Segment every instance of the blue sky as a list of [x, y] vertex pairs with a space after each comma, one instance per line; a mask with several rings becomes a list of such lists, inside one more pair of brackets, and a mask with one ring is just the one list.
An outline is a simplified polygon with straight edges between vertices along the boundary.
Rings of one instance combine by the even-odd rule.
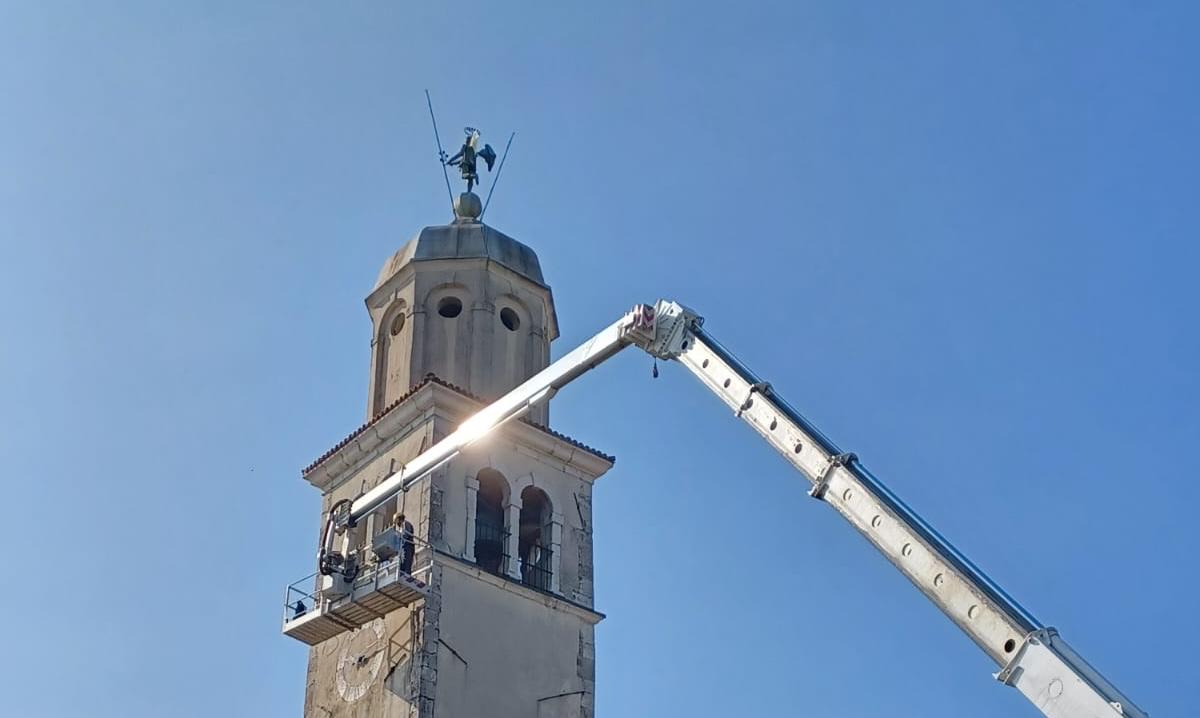
[[[649, 3], [135, 2], [0, 2], [0, 442], [9, 552], [0, 711], [9, 716], [298, 716], [304, 693], [305, 649], [277, 632], [282, 585], [310, 570], [319, 502], [297, 471], [360, 423], [366, 400], [369, 328], [362, 302], [383, 260], [420, 227], [449, 219], [422, 92], [432, 89], [445, 137], [473, 124], [494, 144], [519, 133], [487, 220], [538, 250], [563, 326], [558, 356], [638, 302], [668, 296], [698, 308], [710, 330], [875, 472], [1146, 709], [1161, 716], [1190, 714], [1200, 697], [1195, 668], [1199, 488], [1189, 473], [1198, 440], [1197, 342], [1198, 14], [1193, 3]], [[829, 509], [804, 497], [805, 483], [678, 366], [652, 382], [648, 358], [627, 354], [557, 397], [555, 427], [619, 457], [596, 491], [597, 643], [600, 716], [1035, 716], [1037, 711], [989, 677], [994, 666]]]

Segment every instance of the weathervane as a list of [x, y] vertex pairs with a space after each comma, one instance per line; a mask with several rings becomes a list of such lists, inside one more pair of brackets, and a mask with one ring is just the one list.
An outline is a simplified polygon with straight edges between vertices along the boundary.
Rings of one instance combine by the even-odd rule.
[[[514, 137], [515, 131], [509, 138], [488, 192], [487, 200], [480, 205], [479, 199], [472, 191], [479, 182], [477, 160], [483, 159], [490, 173], [498, 157], [490, 144], [485, 144], [479, 149], [480, 131], [472, 127], [464, 127], [466, 137], [460, 150], [452, 156], [448, 157], [441, 144], [431, 100], [427, 89], [426, 96], [438, 150], [439, 163], [442, 167], [447, 189], [456, 217], [473, 221], [480, 219], [486, 210], [496, 186]], [[462, 178], [467, 184], [467, 191], [456, 198], [451, 188], [448, 174], [445, 169], [449, 166], [458, 167]]]
[[492, 169], [497, 156], [490, 144], [484, 144], [483, 149], [477, 149], [481, 133], [476, 129], [471, 127], [464, 127], [466, 138], [459, 152], [447, 159], [442, 159], [447, 166], [458, 166], [461, 172], [462, 179], [467, 182], [467, 191], [471, 192], [475, 184], [479, 181], [476, 164], [477, 158], [485, 160], [489, 173]]

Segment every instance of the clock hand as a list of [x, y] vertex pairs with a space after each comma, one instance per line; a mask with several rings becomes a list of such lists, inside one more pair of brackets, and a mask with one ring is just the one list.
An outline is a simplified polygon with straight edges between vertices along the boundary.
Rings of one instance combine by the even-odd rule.
[[364, 665], [367, 661], [383, 651], [384, 649], [381, 647], [369, 653], [361, 654], [356, 658], [356, 665], [360, 666]]

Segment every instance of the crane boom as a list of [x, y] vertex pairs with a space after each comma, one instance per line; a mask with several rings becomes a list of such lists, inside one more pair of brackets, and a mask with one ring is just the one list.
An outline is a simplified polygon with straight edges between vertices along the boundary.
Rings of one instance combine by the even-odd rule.
[[812, 483], [809, 494], [833, 507], [999, 666], [996, 679], [1019, 690], [1048, 718], [1146, 717], [1142, 711], [1076, 653], [1053, 629], [1042, 624], [880, 481], [854, 455], [840, 449], [703, 329], [703, 319], [683, 305], [663, 300], [654, 306], [640, 305], [601, 332], [468, 419], [459, 428], [362, 496], [332, 508], [321, 548], [322, 571], [337, 532], [352, 525], [498, 427], [515, 418], [626, 347], [635, 346], [658, 358], [680, 362]]

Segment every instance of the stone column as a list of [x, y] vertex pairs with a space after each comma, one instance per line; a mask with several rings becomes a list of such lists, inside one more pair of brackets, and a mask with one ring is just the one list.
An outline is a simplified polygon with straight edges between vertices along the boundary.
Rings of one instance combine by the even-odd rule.
[[420, 382], [429, 371], [430, 361], [426, 354], [425, 337], [428, 330], [426, 320], [427, 314], [423, 306], [416, 304], [410, 317], [412, 327], [411, 346], [410, 354], [411, 358], [408, 375], [405, 379], [409, 385], [398, 389], [395, 396], [402, 396], [411, 386]]
[[509, 557], [506, 572], [508, 576], [518, 581], [521, 581], [519, 547], [520, 519], [520, 504], [510, 503], [506, 509], [506, 527], [509, 532], [506, 551]]
[[369, 392], [366, 421], [369, 422], [382, 408], [385, 377], [380, 378], [380, 367], [381, 353], [378, 346], [381, 342], [379, 335], [379, 327], [373, 327], [373, 334], [370, 344], [371, 359], [370, 370]]
[[[495, 319], [493, 307], [487, 295], [477, 297], [470, 307], [464, 307], [464, 315], [469, 310], [472, 324], [469, 347], [470, 351], [469, 363], [465, 374], [468, 378], [467, 388], [475, 394], [490, 400], [496, 396], [493, 365], [493, 335]], [[487, 293], [486, 279], [481, 289]]]
[[469, 475], [466, 479], [466, 523], [463, 556], [467, 561], [476, 562], [475, 550], [477, 506], [477, 498], [479, 486], [479, 480], [475, 477]]
[[551, 563], [549, 567], [551, 572], [550, 591], [556, 594], [560, 594], [560, 577], [562, 542], [563, 513], [555, 511], [552, 515], [552, 521], [550, 526], [549, 547], [551, 551]]

